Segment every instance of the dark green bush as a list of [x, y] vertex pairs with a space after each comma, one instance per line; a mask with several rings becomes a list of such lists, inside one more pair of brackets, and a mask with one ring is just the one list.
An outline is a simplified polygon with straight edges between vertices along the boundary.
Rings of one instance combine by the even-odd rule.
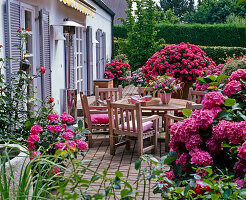
[[[155, 40], [158, 41], [163, 38], [165, 39], [168, 44], [178, 44], [182, 42], [188, 42], [192, 44], [198, 45], [209, 46], [217, 46], [238, 47], [246, 47], [246, 26], [239, 26], [223, 24], [210, 25], [206, 24], [200, 25], [202, 24], [181, 24], [183, 25], [177, 24], [174, 25], [170, 24], [157, 24], [156, 28], [158, 32]], [[114, 27], [114, 36], [118, 38], [127, 38], [127, 33], [123, 26], [118, 25]]]

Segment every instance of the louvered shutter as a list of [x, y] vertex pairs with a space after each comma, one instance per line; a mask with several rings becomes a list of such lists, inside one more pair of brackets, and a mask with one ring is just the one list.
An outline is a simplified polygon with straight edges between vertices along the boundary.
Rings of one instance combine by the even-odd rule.
[[76, 79], [75, 74], [75, 69], [76, 71], [75, 66], [75, 43], [73, 37], [75, 36], [69, 36], [70, 44], [71, 45], [70, 48], [70, 89], [76, 89], [75, 82], [76, 82], [75, 77]]
[[101, 68], [102, 70], [101, 69], [102, 73], [102, 78], [104, 78], [104, 74], [106, 65], [106, 34], [104, 31], [102, 34], [102, 56], [103, 56], [102, 60], [102, 64]]
[[97, 75], [97, 79], [100, 79], [100, 33], [99, 29], [96, 33], [96, 39], [99, 43], [96, 44], [96, 69], [97, 73], [96, 71]]
[[40, 28], [39, 26], [40, 34], [40, 66], [45, 68], [46, 70], [45, 74], [42, 75], [41, 85], [42, 91], [42, 99], [44, 100], [47, 96], [50, 97], [51, 95], [51, 72], [50, 53], [50, 33], [49, 16], [49, 12], [48, 12], [44, 10], [40, 10], [39, 15]]
[[19, 69], [20, 65], [21, 53], [20, 49], [15, 45], [21, 45], [21, 42], [17, 32], [21, 27], [20, 26], [20, 2], [13, 0], [7, 0], [6, 5], [6, 10], [5, 31], [5, 42], [6, 56], [13, 59], [8, 60], [7, 65], [8, 67], [6, 71], [7, 79], [7, 81], [10, 81], [11, 75], [12, 73], [16, 73]]
[[88, 26], [86, 32], [86, 43], [87, 59], [87, 77], [88, 91], [88, 95], [92, 95], [93, 93], [93, 49], [92, 34], [92, 30], [91, 26]]

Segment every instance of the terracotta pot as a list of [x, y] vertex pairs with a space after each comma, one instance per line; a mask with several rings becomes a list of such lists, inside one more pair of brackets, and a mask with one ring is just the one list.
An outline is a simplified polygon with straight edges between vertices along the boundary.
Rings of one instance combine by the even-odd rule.
[[188, 99], [189, 89], [192, 85], [193, 83], [191, 82], [187, 82], [189, 83], [185, 83], [183, 88], [175, 93], [172, 94], [172, 98], [180, 99], [184, 99], [186, 100]]
[[160, 98], [163, 104], [168, 104], [171, 98], [172, 93], [160, 93]]

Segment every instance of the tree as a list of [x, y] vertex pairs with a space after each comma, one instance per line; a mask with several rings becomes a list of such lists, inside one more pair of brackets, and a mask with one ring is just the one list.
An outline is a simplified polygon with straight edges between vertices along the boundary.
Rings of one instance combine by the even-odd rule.
[[237, 1], [233, 0], [203, 0], [195, 12], [190, 12], [185, 14], [184, 17], [184, 21], [188, 22], [189, 23], [203, 23], [201, 24], [208, 23], [212, 24], [217, 23], [225, 23], [226, 21], [227, 16], [228, 16], [234, 13], [236, 17], [237, 16], [244, 17], [246, 10], [246, 2], [242, 3], [238, 6], [236, 6]]
[[194, 9], [194, 0], [160, 0], [160, 5], [162, 9], [162, 10], [166, 11], [170, 9], [175, 13], [175, 15], [181, 19], [182, 19], [184, 14], [187, 12], [192, 12]]
[[179, 18], [176, 17], [174, 12], [170, 9], [166, 11], [164, 11], [156, 9], [156, 10], [155, 14], [157, 23], [175, 24], [179, 23], [180, 22]]
[[[153, 55], [156, 47], [155, 38], [156, 34], [155, 27], [156, 23], [155, 18], [155, 3], [151, 0], [126, 0], [128, 5], [128, 10], [125, 11], [127, 15], [126, 20], [122, 20], [123, 24], [127, 31], [127, 37], [128, 41], [127, 46], [127, 51], [126, 53], [129, 60], [129, 63], [133, 70], [142, 67], [146, 62], [149, 57]], [[133, 9], [133, 3], [136, 3], [136, 10]]]

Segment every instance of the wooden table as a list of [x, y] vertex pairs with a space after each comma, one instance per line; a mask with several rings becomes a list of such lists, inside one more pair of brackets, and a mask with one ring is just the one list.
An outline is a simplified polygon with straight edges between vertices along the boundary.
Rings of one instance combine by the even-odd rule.
[[[188, 101], [189, 100], [177, 99], [172, 98], [169, 103], [170, 104], [162, 104], [160, 100], [159, 104], [153, 105], [141, 106], [142, 110], [159, 111], [172, 111], [181, 110], [187, 107], [186, 106], [186, 105]], [[124, 104], [129, 104], [128, 101], [128, 99], [123, 99], [115, 102], [115, 103]]]

